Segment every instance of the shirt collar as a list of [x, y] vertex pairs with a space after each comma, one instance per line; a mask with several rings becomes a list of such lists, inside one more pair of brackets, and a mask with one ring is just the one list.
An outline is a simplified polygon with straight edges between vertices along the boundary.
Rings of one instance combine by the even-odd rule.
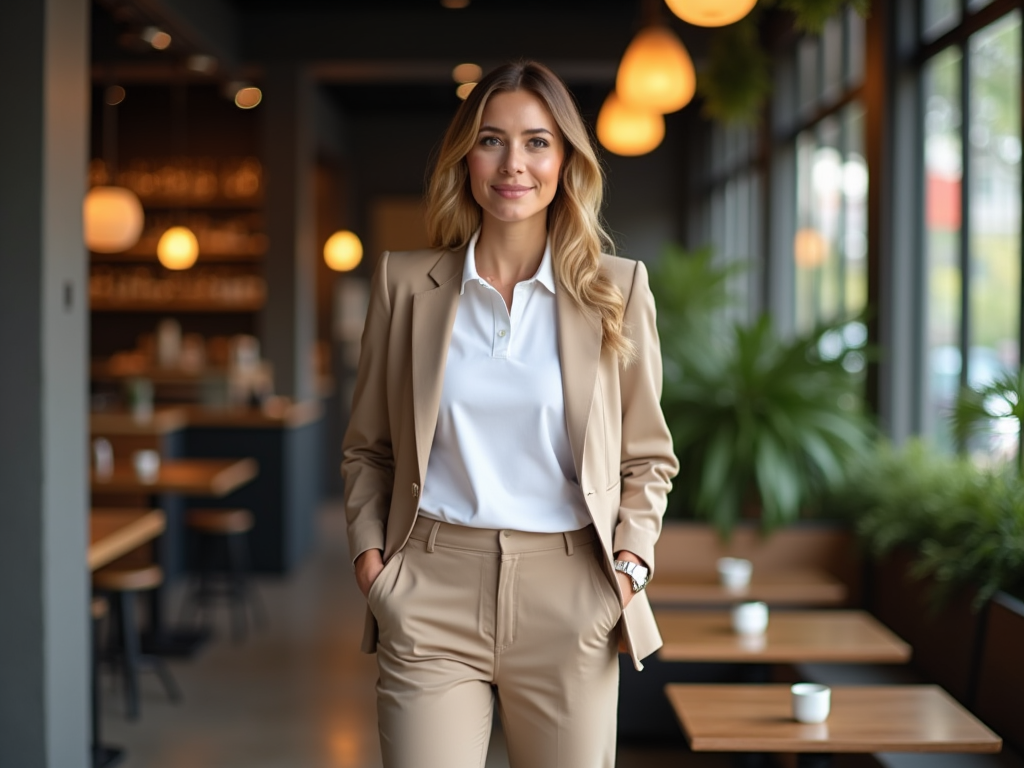
[[[466, 283], [474, 280], [483, 285], [490, 285], [478, 274], [475, 262], [475, 247], [480, 235], [480, 229], [476, 230], [469, 242], [466, 251], [460, 295], [465, 292]], [[553, 295], [555, 292], [555, 278], [553, 268], [550, 243], [550, 238], [548, 238], [539, 268], [532, 278], [523, 282], [537, 281], [544, 285]]]

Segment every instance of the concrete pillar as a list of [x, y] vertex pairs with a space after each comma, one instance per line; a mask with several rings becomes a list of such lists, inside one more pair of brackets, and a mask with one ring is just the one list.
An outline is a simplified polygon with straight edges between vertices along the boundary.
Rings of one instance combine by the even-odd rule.
[[86, 562], [88, 507], [86, 398], [87, 394], [87, 259], [82, 237], [82, 200], [86, 189], [89, 59], [89, 3], [85, 0], [7, 0], [0, 25], [0, 219], [0, 765], [22, 768], [86, 768], [88, 764], [88, 583]]
[[270, 66], [263, 84], [264, 99], [260, 109], [264, 109], [263, 163], [265, 183], [265, 213], [269, 247], [265, 263], [267, 299], [262, 318], [263, 353], [273, 366], [277, 393], [302, 400], [314, 396], [313, 351], [316, 335], [315, 279], [316, 275], [315, 207], [313, 198], [315, 185], [315, 83], [299, 66], [280, 64]]

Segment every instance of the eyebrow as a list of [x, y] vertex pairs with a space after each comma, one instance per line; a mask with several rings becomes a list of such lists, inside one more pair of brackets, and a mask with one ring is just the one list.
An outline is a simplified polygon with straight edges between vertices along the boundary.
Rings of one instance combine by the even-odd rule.
[[[479, 132], [489, 131], [501, 134], [507, 134], [507, 132], [502, 129], [495, 126], [487, 125], [480, 125]], [[549, 130], [545, 128], [535, 128], [531, 129], [527, 129], [521, 133], [531, 135], [544, 133], [553, 136], [554, 134]]]

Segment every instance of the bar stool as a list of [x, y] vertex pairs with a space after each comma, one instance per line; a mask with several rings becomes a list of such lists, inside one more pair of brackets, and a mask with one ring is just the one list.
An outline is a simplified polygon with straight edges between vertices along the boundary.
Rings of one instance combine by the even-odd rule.
[[[266, 626], [266, 615], [258, 596], [250, 581], [251, 561], [247, 534], [254, 526], [253, 514], [247, 509], [223, 509], [190, 509], [186, 516], [186, 528], [196, 536], [198, 544], [198, 576], [194, 577], [182, 608], [182, 623], [186, 620], [188, 612], [194, 611], [199, 614], [200, 626], [207, 628], [208, 607], [217, 597], [227, 597], [231, 608], [233, 640], [240, 642], [245, 638], [249, 609], [252, 613], [254, 626]], [[223, 543], [219, 560], [215, 548], [218, 541]]]
[[180, 701], [180, 692], [164, 660], [157, 656], [141, 654], [138, 625], [136, 614], [136, 597], [140, 592], [151, 591], [163, 583], [162, 569], [156, 565], [146, 565], [139, 567], [107, 567], [94, 572], [92, 581], [94, 590], [104, 593], [110, 598], [119, 641], [118, 652], [124, 679], [127, 717], [133, 720], [139, 717], [138, 672], [143, 668], [152, 669], [160, 678], [169, 698], [175, 702]]
[[100, 638], [100, 625], [109, 614], [109, 602], [105, 596], [93, 596], [90, 603], [91, 627], [91, 671], [90, 680], [92, 704], [91, 709], [91, 768], [111, 768], [123, 759], [123, 750], [103, 744], [101, 737], [101, 729], [99, 673], [100, 654], [99, 650]]

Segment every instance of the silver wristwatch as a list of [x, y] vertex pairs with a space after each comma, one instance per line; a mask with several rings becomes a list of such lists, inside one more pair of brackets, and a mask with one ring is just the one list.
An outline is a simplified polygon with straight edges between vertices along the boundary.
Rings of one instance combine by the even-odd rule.
[[631, 578], [632, 584], [632, 589], [634, 593], [640, 592], [647, 584], [649, 580], [649, 569], [642, 565], [630, 561], [614, 560], [614, 570], [622, 572], [626, 574]]

